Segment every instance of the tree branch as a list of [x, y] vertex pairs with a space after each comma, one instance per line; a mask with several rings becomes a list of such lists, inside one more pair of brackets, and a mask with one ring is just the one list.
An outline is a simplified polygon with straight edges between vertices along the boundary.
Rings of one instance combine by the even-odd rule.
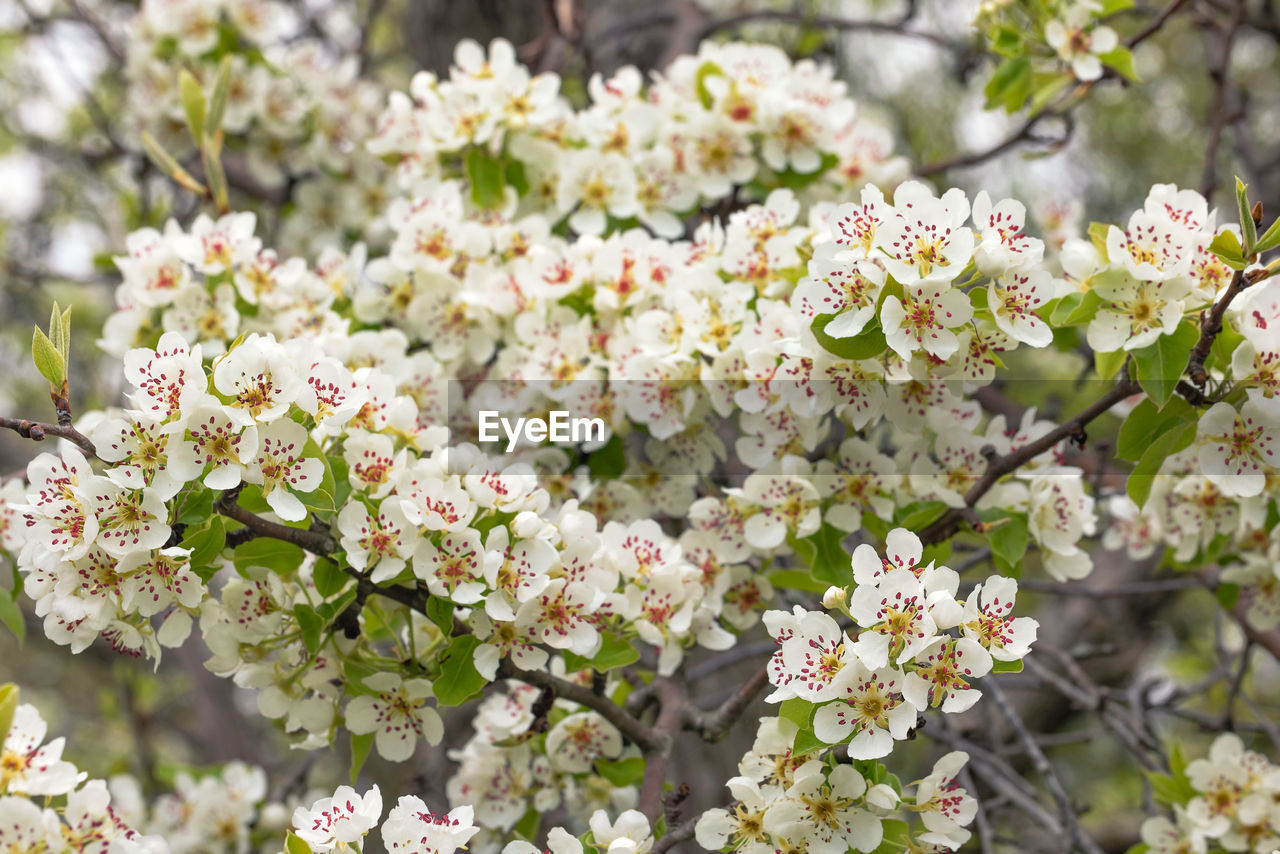
[[1075, 809], [1052, 765], [1018, 715], [1012, 704], [999, 686], [995, 678], [989, 676], [981, 681], [983, 689], [989, 692], [995, 704], [1012, 728], [1052, 796], [1074, 844], [1073, 850], [1078, 849], [1086, 854], [1105, 854], [1102, 850], [1083, 830], [1078, 822]]
[[536, 687], [553, 691], [557, 697], [575, 702], [594, 710], [616, 727], [624, 736], [647, 752], [669, 747], [668, 743], [655, 730], [648, 727], [612, 701], [593, 692], [590, 687], [569, 681], [540, 670], [521, 670], [515, 667], [509, 659], [503, 659], [498, 666], [498, 677], [517, 680]]
[[89, 457], [97, 458], [96, 448], [91, 440], [70, 424], [54, 424], [4, 417], [0, 416], [0, 427], [16, 431], [21, 437], [37, 441], [42, 441], [49, 436], [65, 439], [76, 445]]
[[653, 741], [645, 751], [646, 764], [640, 790], [637, 807], [648, 819], [652, 827], [662, 810], [663, 792], [670, 755], [676, 739], [685, 721], [687, 700], [683, 684], [667, 677], [657, 677], [654, 682], [655, 693], [660, 704], [658, 715], [651, 733]]
[[768, 672], [766, 667], [761, 667], [724, 702], [717, 709], [705, 711], [689, 705], [684, 727], [695, 732], [705, 741], [714, 742], [723, 739], [768, 683]]
[[1003, 476], [1012, 472], [1035, 457], [1049, 450], [1065, 439], [1079, 434], [1088, 423], [1110, 410], [1116, 404], [1142, 389], [1136, 381], [1125, 378], [1105, 394], [1074, 417], [1043, 436], [1003, 456], [992, 458], [985, 473], [964, 496], [965, 507], [950, 509], [918, 535], [925, 545], [940, 543], [955, 534], [966, 517], [970, 515], [978, 502]]

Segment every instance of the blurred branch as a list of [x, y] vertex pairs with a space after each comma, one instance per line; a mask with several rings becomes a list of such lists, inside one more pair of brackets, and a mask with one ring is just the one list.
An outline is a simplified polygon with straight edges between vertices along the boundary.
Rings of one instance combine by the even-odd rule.
[[42, 441], [49, 436], [65, 439], [78, 446], [88, 457], [97, 458], [96, 449], [92, 441], [73, 426], [31, 421], [0, 416], [0, 428], [10, 429], [18, 433], [21, 437], [37, 441]]

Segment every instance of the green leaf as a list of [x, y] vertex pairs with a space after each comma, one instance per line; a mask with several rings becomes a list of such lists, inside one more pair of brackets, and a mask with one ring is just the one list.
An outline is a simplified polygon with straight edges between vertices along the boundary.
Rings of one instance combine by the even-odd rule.
[[16, 594], [4, 588], [0, 588], [0, 620], [14, 635], [17, 640], [20, 649], [24, 646], [26, 628], [22, 613], [18, 604]]
[[1146, 502], [1154, 483], [1154, 478], [1164, 460], [1169, 456], [1189, 446], [1194, 440], [1196, 433], [1196, 422], [1189, 422], [1169, 430], [1156, 439], [1142, 456], [1128, 478], [1126, 488], [1129, 495], [1141, 508]]
[[854, 360], [868, 359], [881, 355], [887, 348], [886, 339], [878, 320], [873, 317], [858, 335], [846, 338], [835, 338], [825, 333], [825, 328], [836, 315], [822, 314], [815, 317], [811, 324], [811, 328], [817, 341], [826, 351], [843, 359]]
[[223, 57], [219, 66], [210, 98], [207, 116], [205, 122], [207, 132], [211, 135], [215, 135], [221, 128], [229, 92], [232, 66], [231, 55], [229, 54]]
[[767, 576], [772, 586], [776, 588], [799, 590], [821, 594], [825, 592], [830, 585], [826, 583], [815, 580], [808, 571], [780, 569], [770, 571]]
[[1061, 327], [1078, 325], [1087, 322], [1093, 318], [1103, 301], [1093, 290], [1082, 292], [1072, 293], [1060, 299], [1053, 309], [1050, 314], [1050, 321], [1053, 326]]
[[818, 738], [810, 729], [802, 729], [797, 734], [794, 741], [792, 749], [793, 755], [803, 755], [821, 748], [827, 747], [827, 743]]
[[294, 614], [302, 634], [304, 645], [309, 653], [314, 656], [319, 650], [323, 642], [323, 635], [328, 623], [310, 606], [304, 603], [295, 606]]
[[808, 729], [815, 711], [815, 705], [801, 698], [792, 698], [782, 702], [778, 709], [778, 716], [793, 722], [802, 730]]
[[350, 776], [350, 785], [354, 786], [374, 744], [375, 733], [364, 734], [351, 736], [351, 746], [352, 756]]
[[526, 841], [530, 841], [536, 838], [541, 822], [542, 813], [531, 806], [513, 828], [514, 832]]
[[1007, 60], [997, 68], [984, 89], [988, 108], [1003, 106], [1007, 112], [1012, 113], [1020, 110], [1032, 93], [1033, 77], [1030, 59], [1025, 56], [1018, 56]]
[[1013, 571], [1018, 567], [1024, 556], [1028, 545], [1028, 521], [1025, 514], [1016, 513], [1011, 515], [1005, 515], [1004, 511], [997, 510], [992, 514], [994, 518], [988, 519], [985, 514], [980, 514], [986, 522], [999, 523], [986, 535], [991, 547], [993, 557], [1002, 570]]
[[289, 830], [286, 837], [285, 854], [312, 854], [312, 850], [308, 844]]
[[1184, 775], [1170, 775], [1150, 773], [1148, 777], [1156, 802], [1168, 805], [1183, 805], [1196, 796], [1196, 792]]
[[328, 559], [318, 559], [314, 566], [313, 579], [317, 593], [323, 597], [328, 598], [340, 592], [352, 579], [338, 565], [335, 561]]
[[913, 531], [922, 529], [938, 519], [949, 509], [946, 504], [940, 501], [926, 501], [912, 504], [902, 508], [902, 514], [895, 527], [904, 527]]
[[1247, 186], [1236, 176], [1235, 181], [1236, 194], [1242, 237], [1243, 256], [1246, 260], [1256, 252], [1257, 239], [1256, 225], [1253, 220], [1247, 193]]
[[1229, 230], [1224, 230], [1216, 234], [1209, 246], [1209, 250], [1219, 257], [1225, 263], [1233, 269], [1242, 270], [1248, 265], [1244, 257], [1243, 249], [1235, 233]]
[[269, 537], [261, 537], [239, 545], [235, 548], [233, 560], [238, 570], [243, 570], [252, 566], [264, 567], [279, 575], [289, 576], [296, 572], [305, 557], [303, 549], [295, 544]]
[[1174, 397], [1162, 410], [1152, 399], [1145, 399], [1138, 404], [1124, 421], [1118, 435], [1116, 451], [1120, 458], [1135, 462], [1140, 459], [1156, 438], [1187, 420], [1196, 420], [1195, 410], [1180, 397]]
[[321, 481], [311, 493], [300, 493], [298, 497], [305, 507], [313, 511], [324, 513], [331, 513], [337, 510], [334, 497], [336, 492], [335, 476], [330, 463], [329, 457], [319, 446], [314, 439], [308, 439], [303, 451], [305, 457], [319, 460], [323, 467]]
[[564, 653], [566, 669], [572, 672], [590, 668], [600, 672], [604, 672], [631, 664], [639, 659], [640, 655], [631, 642], [621, 636], [611, 633], [605, 633], [602, 638], [602, 645], [595, 655], [589, 659], [570, 653]]
[[992, 672], [997, 673], [1018, 673], [1023, 671], [1023, 660], [1015, 660], [1013, 661], [993, 661]]
[[808, 537], [798, 538], [788, 535], [788, 541], [815, 579], [826, 582], [830, 585], [846, 586], [852, 583], [851, 555], [842, 545], [846, 534], [825, 521], [818, 532]]
[[1111, 68], [1130, 81], [1137, 81], [1139, 77], [1134, 66], [1133, 54], [1128, 48], [1121, 46], [1100, 55], [1098, 57], [1104, 65]]
[[180, 546], [192, 550], [189, 558], [190, 564], [193, 568], [211, 565], [217, 559], [225, 545], [226, 536], [224, 523], [221, 517], [213, 517], [206, 525], [188, 533], [182, 542]]
[[446, 636], [453, 632], [454, 604], [451, 600], [437, 596], [429, 596], [426, 605], [426, 616], [441, 629]]
[[1277, 218], [1272, 224], [1260, 237], [1255, 250], [1260, 253], [1268, 251], [1280, 245], [1280, 218]]
[[488, 682], [475, 668], [473, 657], [475, 649], [483, 643], [475, 635], [463, 635], [452, 639], [440, 657], [440, 672], [432, 687], [439, 706], [458, 706], [480, 693]]
[[1229, 610], [1233, 608], [1238, 601], [1241, 590], [1239, 585], [1232, 583], [1220, 583], [1215, 592], [1216, 597], [1223, 608]]
[[202, 143], [201, 148], [202, 163], [206, 180], [216, 208], [220, 214], [229, 211], [228, 187], [224, 170], [219, 158], [215, 152], [213, 146]]
[[179, 92], [182, 105], [193, 138], [199, 145], [203, 139], [206, 110], [206, 103], [203, 91], [199, 82], [190, 71], [184, 68], [179, 72]]
[[1162, 409], [1173, 395], [1176, 385], [1185, 371], [1191, 350], [1198, 341], [1199, 331], [1193, 323], [1184, 320], [1172, 335], [1163, 335], [1147, 347], [1131, 352], [1137, 380], [1143, 389]]
[[610, 478], [619, 476], [625, 471], [626, 465], [625, 444], [621, 436], [615, 432], [603, 447], [589, 453], [586, 458], [589, 471], [596, 478]]
[[1128, 353], [1122, 349], [1108, 353], [1095, 352], [1094, 355], [1096, 371], [1101, 379], [1111, 379], [1116, 376], [1128, 357]]
[[629, 757], [622, 759], [610, 761], [602, 759], [597, 760], [595, 764], [595, 771], [615, 786], [622, 787], [637, 784], [642, 780], [646, 763], [642, 757]]
[[188, 525], [200, 525], [215, 516], [212, 507], [215, 497], [213, 490], [196, 487], [184, 493], [178, 516], [176, 521]]
[[4, 742], [11, 727], [18, 703], [19, 695], [19, 688], [14, 683], [6, 683], [0, 686], [0, 745]]
[[1074, 81], [1074, 76], [1068, 72], [1054, 75], [1043, 82], [1038, 83], [1032, 96], [1029, 111], [1032, 116], [1041, 112], [1060, 93]]
[[483, 147], [473, 146], [468, 150], [465, 160], [465, 172], [471, 188], [471, 200], [480, 208], [491, 209], [500, 205], [503, 200], [505, 186], [503, 161], [490, 155]]
[[872, 854], [901, 854], [910, 849], [910, 828], [906, 821], [894, 819], [881, 821], [883, 836], [881, 844], [870, 853]]
[[34, 331], [32, 346], [32, 354], [35, 365], [40, 374], [54, 386], [60, 388], [62, 383], [66, 378], [66, 363], [55, 344], [37, 327]]
[[1125, 854], [1148, 854], [1150, 847], [1148, 844], [1139, 842], [1132, 846], [1126, 850]]

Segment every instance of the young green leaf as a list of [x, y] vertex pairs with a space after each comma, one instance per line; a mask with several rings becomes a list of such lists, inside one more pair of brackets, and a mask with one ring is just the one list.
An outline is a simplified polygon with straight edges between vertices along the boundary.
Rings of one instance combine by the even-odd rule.
[[66, 377], [66, 362], [55, 344], [37, 327], [34, 331], [32, 346], [32, 354], [34, 363], [39, 373], [47, 379], [55, 387], [60, 388]]
[[1256, 252], [1257, 238], [1256, 225], [1252, 216], [1251, 207], [1248, 202], [1247, 187], [1237, 176], [1235, 180], [1240, 223], [1242, 234], [1243, 255], [1247, 260]]
[[199, 144], [203, 139], [206, 111], [206, 103], [204, 94], [199, 82], [189, 70], [183, 68], [179, 74], [179, 92], [181, 101], [193, 139]]
[[205, 122], [205, 131], [212, 138], [217, 137], [221, 127], [228, 98], [231, 75], [231, 55], [227, 54], [223, 58], [219, 66], [210, 98], [207, 116]]

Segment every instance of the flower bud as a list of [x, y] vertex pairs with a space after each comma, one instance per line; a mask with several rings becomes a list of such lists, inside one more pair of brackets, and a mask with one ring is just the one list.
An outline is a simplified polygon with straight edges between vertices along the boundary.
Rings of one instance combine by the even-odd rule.
[[822, 601], [823, 606], [828, 609], [843, 608], [846, 602], [847, 596], [847, 592], [846, 588], [835, 586], [831, 586], [824, 594]]

